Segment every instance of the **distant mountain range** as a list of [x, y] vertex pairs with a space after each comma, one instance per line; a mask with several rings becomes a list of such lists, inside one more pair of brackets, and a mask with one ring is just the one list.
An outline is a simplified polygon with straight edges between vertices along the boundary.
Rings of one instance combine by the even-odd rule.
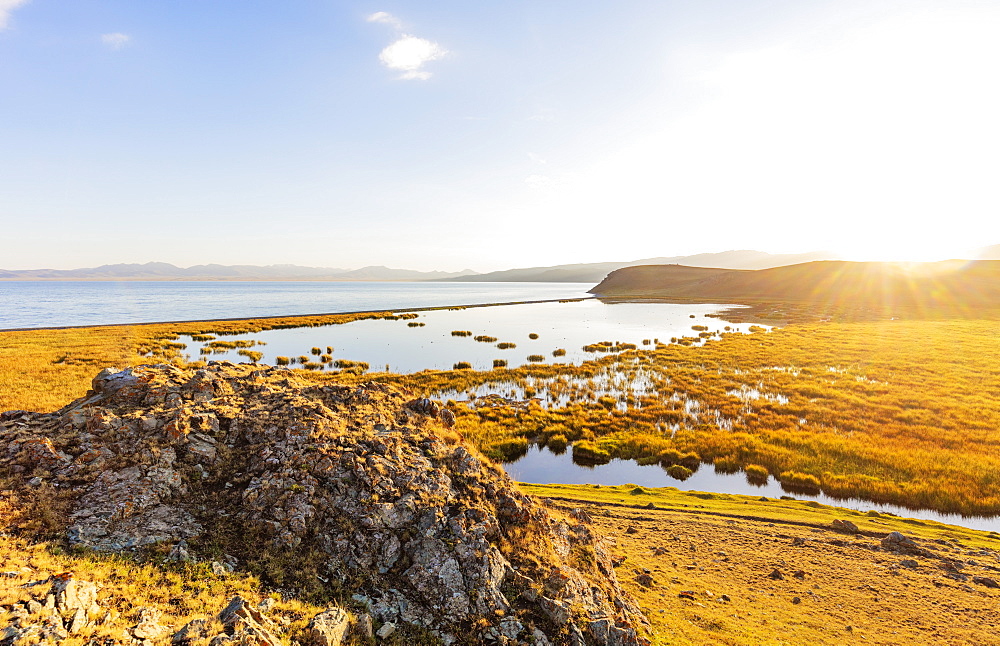
[[[694, 267], [745, 270], [765, 269], [825, 260], [840, 260], [836, 254], [822, 251], [797, 254], [774, 254], [750, 250], [733, 250], [724, 252], [642, 259], [631, 261], [569, 264], [512, 269], [482, 273], [468, 269], [458, 272], [422, 271], [373, 266], [352, 270], [280, 264], [267, 266], [206, 264], [183, 268], [160, 262], [103, 265], [98, 267], [67, 270], [42, 269], [28, 270], [0, 270], [0, 280], [133, 280], [220, 281], [255, 280], [294, 281], [444, 281], [467, 282], [575, 282], [596, 284], [618, 269], [643, 265], [679, 265]], [[972, 257], [985, 260], [1000, 260], [1000, 244], [976, 250]]]
[[595, 283], [600, 282], [611, 272], [626, 267], [644, 265], [663, 265], [672, 264], [699, 267], [708, 267], [730, 269], [761, 269], [820, 260], [831, 260], [838, 259], [835, 254], [828, 252], [815, 252], [799, 254], [773, 254], [757, 251], [741, 250], [683, 256], [650, 258], [626, 262], [611, 262], [561, 265], [542, 267], [524, 268], [473, 274], [444, 279], [450, 281], [473, 282], [505, 282], [512, 281], [535, 282], [572, 282]]
[[370, 266], [355, 270], [309, 267], [286, 264], [265, 266], [208, 264], [182, 268], [168, 263], [150, 262], [143, 264], [123, 264], [103, 265], [99, 267], [68, 270], [39, 269], [35, 270], [0, 270], [0, 280], [139, 280], [214, 281], [263, 280], [285, 281], [289, 280], [314, 281], [426, 281], [459, 276], [476, 273], [471, 270], [457, 272], [431, 271], [427, 272], [378, 266]]

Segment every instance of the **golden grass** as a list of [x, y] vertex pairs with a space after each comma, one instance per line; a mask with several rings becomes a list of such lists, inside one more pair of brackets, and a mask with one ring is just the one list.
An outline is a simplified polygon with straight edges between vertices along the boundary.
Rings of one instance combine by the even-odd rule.
[[[879, 538], [894, 530], [931, 545], [943, 559], [974, 559], [979, 564], [965, 566], [965, 575], [996, 577], [990, 569], [1000, 540], [998, 536], [933, 522], [866, 514], [807, 502], [681, 491], [671, 488], [613, 487], [520, 484], [524, 491], [544, 499], [554, 513], [580, 507], [592, 516], [594, 528], [608, 538], [622, 588], [634, 595], [651, 621], [654, 646], [718, 644], [741, 645], [810, 644], [832, 646], [848, 643], [908, 644], [994, 644], [999, 591], [946, 578], [939, 559], [916, 557], [918, 568], [899, 567], [905, 556], [878, 550]], [[833, 519], [850, 520], [868, 535], [851, 536], [829, 529]], [[646, 570], [652, 577], [647, 586], [639, 583], [636, 576]], [[773, 580], [768, 576], [776, 568], [783, 572], [784, 580]]]
[[[106, 639], [123, 642], [132, 640], [127, 630], [135, 625], [135, 613], [143, 606], [160, 612], [159, 623], [175, 631], [193, 619], [212, 617], [223, 609], [227, 601], [237, 594], [254, 603], [268, 595], [255, 577], [239, 573], [220, 575], [213, 574], [208, 563], [163, 564], [138, 562], [126, 557], [66, 553], [55, 543], [32, 543], [20, 537], [6, 537], [0, 543], [0, 561], [7, 572], [15, 572], [17, 576], [0, 579], [0, 607], [26, 601], [45, 593], [49, 588], [48, 584], [26, 589], [21, 585], [47, 579], [50, 575], [70, 573], [77, 579], [95, 582], [99, 587], [98, 603], [102, 609], [96, 619], [106, 620], [86, 627], [61, 643], [67, 646], [81, 646], [88, 643], [101, 643]], [[296, 600], [282, 600], [275, 594], [276, 603], [269, 616], [276, 619], [287, 618], [291, 636], [304, 636], [307, 620], [325, 608]]]
[[[380, 380], [397, 383], [424, 394], [451, 390], [464, 391], [494, 382], [498, 392], [520, 387], [523, 396], [549, 398], [550, 406], [476, 408], [453, 403], [460, 432], [489, 454], [503, 454], [511, 439], [522, 438], [544, 444], [552, 435], [593, 444], [583, 447], [596, 455], [655, 461], [665, 450], [694, 454], [728, 472], [755, 465], [774, 477], [818, 487], [828, 494], [949, 512], [990, 515], [1000, 513], [1000, 340], [993, 318], [952, 319], [886, 320], [801, 324], [768, 333], [724, 334], [701, 347], [658, 343], [653, 351], [605, 341], [592, 346], [611, 351], [581, 366], [537, 364], [519, 369], [428, 371], [412, 374], [314, 374], [313, 378], [345, 381]], [[177, 334], [233, 334], [301, 325], [322, 325], [366, 318], [413, 318], [376, 314], [10, 332], [0, 333], [0, 409], [53, 410], [84, 394], [93, 375], [102, 367], [177, 360]], [[615, 375], [619, 392], [600, 393], [601, 374]], [[341, 360], [333, 365], [357, 373], [368, 366]], [[650, 392], [634, 391], [630, 382], [647, 380]]]
[[177, 362], [179, 348], [167, 346], [181, 334], [208, 335], [235, 335], [273, 329], [340, 324], [358, 320], [381, 318], [412, 318], [407, 315], [394, 315], [388, 312], [317, 316], [283, 317], [229, 321], [85, 327], [0, 332], [0, 410], [20, 409], [45, 412], [54, 410], [85, 394], [94, 375], [103, 367], [121, 367], [144, 363]]
[[[741, 466], [758, 465], [775, 477], [789, 471], [807, 484], [814, 479], [827, 494], [950, 512], [989, 515], [1000, 514], [1000, 365], [1000, 337], [992, 320], [869, 321], [799, 325], [768, 333], [728, 334], [701, 347], [660, 344], [655, 351], [626, 351], [577, 366], [534, 366], [508, 370], [366, 375], [404, 385], [424, 393], [454, 390], [462, 392], [493, 383], [501, 394], [513, 387], [532, 397], [538, 379], [546, 380], [547, 396], [572, 395], [566, 405], [474, 408], [454, 402], [460, 432], [485, 450], [516, 435], [544, 444], [548, 436], [559, 434], [571, 441], [587, 440], [612, 457], [640, 459], [658, 455], [665, 449], [696, 453], [705, 461]], [[608, 410], [595, 385], [604, 372], [626, 383], [641, 376], [651, 383], [652, 393], [635, 392], [626, 385], [616, 399], [623, 409]], [[685, 407], [697, 401], [698, 419], [691, 417]], [[670, 424], [681, 426], [671, 439]], [[752, 399], [753, 391], [772, 396]], [[789, 398], [786, 404], [773, 399], [777, 395]]]

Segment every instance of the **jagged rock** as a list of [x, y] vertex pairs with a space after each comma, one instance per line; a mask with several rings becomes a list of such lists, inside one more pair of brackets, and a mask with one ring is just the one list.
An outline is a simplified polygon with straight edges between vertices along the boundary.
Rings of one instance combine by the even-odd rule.
[[346, 611], [338, 607], [333, 607], [311, 618], [306, 630], [309, 638], [317, 646], [338, 646], [342, 644], [351, 627], [350, 617]]
[[263, 646], [278, 646], [281, 639], [271, 632], [267, 626], [270, 622], [261, 612], [254, 608], [245, 600], [238, 595], [233, 597], [227, 607], [220, 612], [218, 618], [226, 627], [228, 632], [238, 641], [246, 641]]
[[[67, 535], [72, 544], [103, 551], [128, 551], [158, 542], [179, 546], [215, 527], [228, 534], [256, 536], [265, 544], [243, 541], [240, 550], [268, 549], [287, 556], [291, 572], [297, 557], [323, 563], [318, 579], [346, 595], [364, 598], [381, 634], [411, 624], [437, 632], [445, 642], [461, 634], [463, 644], [480, 644], [489, 627], [502, 639], [529, 643], [538, 629], [551, 644], [642, 644], [646, 621], [635, 602], [621, 591], [606, 547], [579, 512], [570, 522], [556, 521], [497, 468], [447, 432], [446, 409], [380, 383], [351, 386], [312, 383], [284, 369], [217, 363], [200, 370], [183, 370], [170, 366], [146, 366], [98, 375], [93, 393], [53, 414], [21, 413], [6, 435], [0, 459], [23, 487], [34, 476], [69, 483], [80, 493], [73, 506]], [[240, 599], [222, 612], [233, 638], [277, 643], [267, 619]], [[243, 563], [256, 553], [233, 552]]]
[[195, 619], [186, 624], [172, 636], [171, 643], [180, 646], [187, 646], [197, 640], [207, 638], [208, 636], [209, 625], [207, 621], [203, 619]]
[[993, 579], [989, 577], [982, 576], [973, 577], [973, 582], [980, 585], [990, 588], [1000, 588], [1000, 583]]
[[147, 640], [154, 641], [169, 631], [168, 628], [159, 624], [159, 613], [153, 609], [147, 608], [140, 608], [137, 613], [137, 617], [138, 623], [129, 631], [134, 638], [141, 641]]
[[63, 616], [68, 617], [79, 611], [83, 611], [84, 615], [91, 612], [96, 613], [98, 608], [97, 604], [98, 586], [92, 582], [76, 579], [67, 574], [55, 577], [49, 592], [53, 597], [54, 608]]

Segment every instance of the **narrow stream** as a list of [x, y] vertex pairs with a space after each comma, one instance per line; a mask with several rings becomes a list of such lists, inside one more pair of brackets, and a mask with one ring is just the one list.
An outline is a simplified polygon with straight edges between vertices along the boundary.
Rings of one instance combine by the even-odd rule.
[[532, 445], [526, 455], [515, 461], [503, 465], [507, 473], [516, 481], [538, 484], [598, 484], [604, 486], [631, 484], [647, 487], [674, 487], [680, 490], [769, 497], [790, 496], [799, 500], [813, 500], [823, 504], [861, 511], [873, 510], [902, 517], [933, 521], [985, 531], [1000, 531], [1000, 517], [966, 516], [939, 513], [931, 510], [913, 510], [900, 506], [875, 503], [858, 499], [836, 499], [824, 494], [812, 495], [786, 492], [773, 477], [765, 484], [759, 486], [749, 483], [743, 473], [731, 474], [716, 473], [710, 465], [703, 465], [685, 481], [672, 478], [658, 465], [642, 466], [631, 460], [612, 459], [608, 464], [592, 466], [580, 465], [573, 462], [571, 448], [559, 455]]

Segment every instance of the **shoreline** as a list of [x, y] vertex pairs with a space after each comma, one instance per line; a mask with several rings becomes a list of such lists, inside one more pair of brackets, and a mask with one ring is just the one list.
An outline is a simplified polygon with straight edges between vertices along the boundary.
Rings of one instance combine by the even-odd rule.
[[383, 309], [307, 314], [257, 316], [247, 317], [234, 317], [211, 319], [202, 319], [159, 321], [148, 321], [132, 323], [111, 323], [38, 327], [0, 328], [0, 333], [11, 332], [23, 332], [55, 330], [128, 327], [182, 324], [257, 321], [277, 319], [286, 319], [360, 315], [384, 312], [401, 313], [487, 307], [562, 302], [574, 302], [597, 299], [596, 295], [566, 299], [551, 299], [454, 305], [428, 307], [400, 308], [396, 309], [390, 308]]

